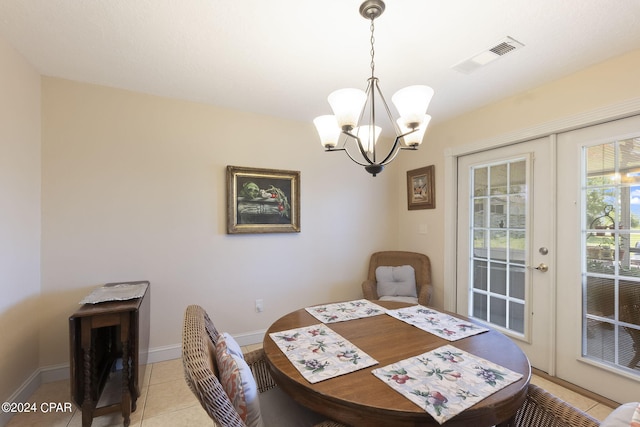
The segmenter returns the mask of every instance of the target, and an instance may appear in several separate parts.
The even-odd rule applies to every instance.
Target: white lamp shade
[[[365,125],[367,126],[362,126],[354,128],[354,134],[359,138],[364,150],[369,153],[373,153],[374,147],[381,132],[381,128],[378,126]]]
[[[331,115],[324,115],[322,116],[316,117],[313,121],[319,135],[322,146],[326,148],[334,148],[336,145],[340,135],[341,131],[339,127],[335,116]]]
[[[367,98],[367,96],[365,92],[359,89],[351,88],[346,88],[332,92],[328,97],[328,101],[333,111],[339,126],[343,129],[351,129],[355,127]]]
[[[431,116],[424,114],[421,124],[418,129],[410,134],[403,137],[404,145],[409,146],[416,146],[421,144],[427,127],[431,119]],[[407,127],[403,122],[402,118],[397,119],[397,123],[402,134],[404,134],[411,131],[411,128]]]
[[[402,88],[393,95],[392,100],[397,109],[405,127],[410,127],[417,124],[419,126],[424,118],[426,112],[434,93],[431,87],[423,85],[416,85]]]

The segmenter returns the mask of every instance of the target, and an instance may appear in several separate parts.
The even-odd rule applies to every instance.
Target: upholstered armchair
[[[362,284],[363,297],[370,300],[395,300],[411,302],[415,302],[425,306],[429,304],[432,292],[430,259],[425,255],[420,253],[401,251],[383,251],[372,254],[370,260],[367,279]],[[389,288],[380,287],[380,294],[376,274],[378,267],[399,267],[401,266],[411,266],[415,272],[416,300],[410,297],[399,297],[395,295],[379,295]],[[378,275],[382,272],[378,269]]]

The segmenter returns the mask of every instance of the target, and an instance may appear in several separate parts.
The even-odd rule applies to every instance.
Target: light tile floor
[[[182,363],[180,359],[151,364],[147,368],[136,410],[131,417],[131,427],[188,427],[211,426],[212,422],[189,389],[184,379]],[[81,411],[74,407],[72,413],[42,413],[18,414],[10,420],[6,427],[81,427]],[[535,375],[531,381],[562,399],[587,412],[601,421],[610,413],[612,409],[593,400]],[[62,403],[70,401],[70,392],[68,380],[42,384],[28,401],[38,403],[47,402],[58,402]],[[122,426],[122,417],[117,413],[95,418],[91,427]]]

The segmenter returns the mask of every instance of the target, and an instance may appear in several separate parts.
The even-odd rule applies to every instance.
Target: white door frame
[[[457,212],[457,163],[458,157],[465,155],[559,133],[640,114],[640,98],[635,98],[627,101],[589,111],[564,118],[543,123],[535,126],[477,141],[473,141],[465,145],[447,148],[444,153],[444,211],[449,212]],[[444,309],[455,313],[456,307],[456,262],[457,220],[456,215],[444,215]],[[554,331],[555,319],[555,273],[551,285],[552,312],[551,331],[551,351],[555,353],[555,335]],[[550,357],[550,375],[555,375],[555,357]]]

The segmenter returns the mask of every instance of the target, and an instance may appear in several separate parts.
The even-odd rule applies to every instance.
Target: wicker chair
[[[214,421],[214,425],[225,427],[242,427],[246,426],[220,383],[214,354],[216,342],[219,334],[213,323],[204,309],[196,305],[189,305],[186,310],[183,324],[182,347],[182,358],[186,382],[207,413]],[[244,354],[245,360],[249,366],[257,383],[258,392],[263,393],[277,387],[269,373],[262,348]],[[344,427],[343,425],[332,421],[326,421],[316,425],[316,427]]]
[[[362,282],[362,290],[365,299],[374,300],[380,299],[377,292],[376,269],[379,266],[393,266],[410,265],[414,268],[416,277],[416,283],[418,299],[418,303],[427,306],[430,302],[432,290],[431,277],[431,267],[429,258],[425,255],[420,253],[401,251],[383,251],[372,254],[370,260],[367,279]]]
[[[512,427],[596,427],[600,426],[600,422],[586,413],[551,394],[540,387],[530,383],[528,390],[526,401],[516,414]]]

